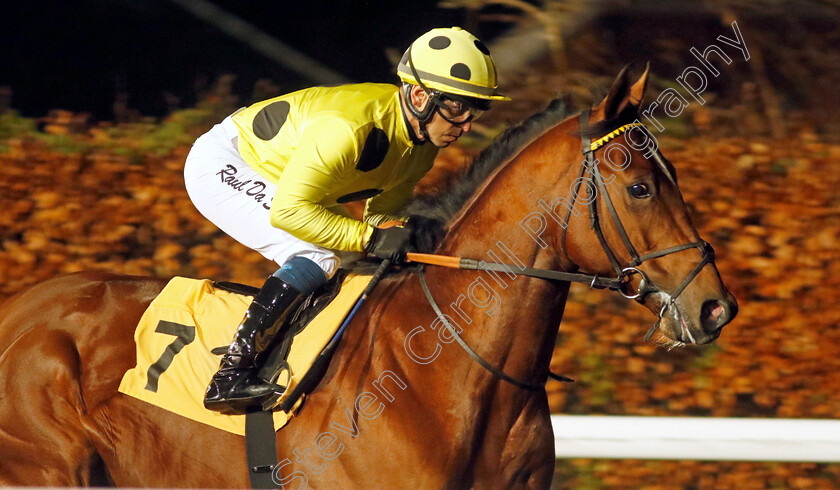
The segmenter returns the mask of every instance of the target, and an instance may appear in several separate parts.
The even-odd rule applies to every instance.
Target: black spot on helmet
[[[451,40],[445,36],[436,36],[429,41],[429,45],[432,49],[441,50],[446,48],[451,45]]]
[[[450,71],[450,75],[455,78],[469,81],[471,76],[471,72],[469,68],[466,64],[462,63],[456,63],[451,67]]]

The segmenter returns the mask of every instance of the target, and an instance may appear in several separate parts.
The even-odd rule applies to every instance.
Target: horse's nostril
[[[701,322],[704,330],[711,332],[717,330],[728,321],[727,314],[727,310],[724,304],[718,300],[709,300],[704,302],[701,309]]]

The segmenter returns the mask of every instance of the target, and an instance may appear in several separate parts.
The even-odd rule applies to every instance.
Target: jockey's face
[[[471,130],[473,115],[468,111],[462,112],[456,107],[436,107],[431,118],[427,121],[425,129],[430,142],[438,148],[446,147]],[[429,101],[428,95],[420,86],[412,86],[411,95],[413,105],[422,110]],[[419,121],[411,116],[410,120],[415,132],[419,134]],[[452,101],[446,101],[441,104],[452,104]],[[442,115],[445,111],[447,116]]]
[[[436,110],[433,116],[426,124],[426,129],[430,142],[439,148],[443,148],[454,142],[464,134],[470,131],[472,122],[470,120],[460,123],[455,123],[446,119],[440,112]]]

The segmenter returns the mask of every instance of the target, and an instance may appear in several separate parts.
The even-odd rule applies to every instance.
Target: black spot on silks
[[[336,199],[336,202],[342,204],[350,202],[368,199],[377,195],[383,192],[383,189],[375,189],[367,189],[347,194]]]
[[[471,76],[471,72],[469,68],[466,64],[462,63],[457,63],[451,67],[450,74],[452,77],[461,79],[469,81]]]
[[[437,50],[441,50],[447,48],[451,44],[451,40],[445,36],[436,36],[429,41],[429,46],[433,49]]]
[[[479,40],[475,40],[474,43],[477,48],[481,52],[486,55],[490,55],[490,52],[486,45]]]
[[[367,172],[373,170],[382,164],[388,151],[390,144],[387,135],[384,130],[374,127],[370,132],[365,142],[358,162],[355,168],[363,172]]]
[[[258,112],[253,121],[252,129],[255,135],[262,140],[269,141],[277,135],[287,119],[290,109],[290,104],[286,101],[278,101],[268,105]]]

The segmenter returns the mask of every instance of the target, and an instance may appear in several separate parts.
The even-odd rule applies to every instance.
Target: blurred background
[[[661,117],[660,149],[676,165],[682,191],[701,236],[715,245],[719,272],[740,303],[740,314],[714,345],[667,350],[643,343],[642,336],[654,319],[647,310],[614,294],[572,287],[552,368],[576,379],[576,384],[549,384],[549,400],[554,413],[840,419],[840,192],[840,3],[833,0],[807,1],[554,0],[325,1],[289,2],[242,0],[78,0],[71,2],[31,0],[4,7],[0,47],[0,300],[56,274],[92,269],[167,277],[177,275],[260,284],[275,266],[221,234],[194,209],[184,190],[181,170],[192,141],[238,107],[307,86],[345,81],[395,82],[394,64],[411,41],[432,27],[461,25],[483,39],[498,62],[502,88],[514,101],[497,105],[458,147],[445,149],[418,191],[433,192],[441,179],[464,166],[507,127],[544,108],[550,99],[563,94],[579,109],[599,98],[625,64],[652,62],[646,104],[670,87],[682,93],[691,104],[676,118]],[[573,459],[557,461],[556,488],[840,488],[840,468],[832,464]],[[721,75],[709,78],[704,105],[695,102],[675,80],[687,66],[700,66],[690,48],[701,51],[716,43],[733,59],[728,66],[710,57]],[[732,23],[736,21],[751,56],[748,62],[738,50],[717,40],[718,36],[734,37]]]

